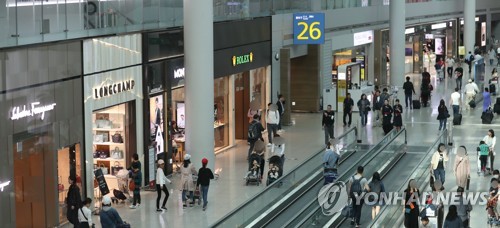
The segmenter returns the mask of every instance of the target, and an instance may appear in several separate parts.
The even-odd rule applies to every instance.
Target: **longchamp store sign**
[[[133,90],[135,85],[135,81],[133,79],[110,84],[105,84],[104,82],[101,86],[93,88],[93,95],[94,99],[98,99],[110,96],[124,92]]]

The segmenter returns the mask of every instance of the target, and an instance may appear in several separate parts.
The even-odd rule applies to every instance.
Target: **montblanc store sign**
[[[29,105],[30,106],[23,105],[21,108],[20,106],[14,107],[12,109],[10,117],[11,120],[17,120],[22,119],[28,117],[32,117],[38,115],[40,115],[40,119],[43,120],[46,112],[54,110],[56,103],[45,105],[40,105],[40,102],[34,102]]]
[[[174,77],[175,79],[184,78],[185,76],[185,68],[180,68],[175,70],[174,71]]]
[[[135,81],[133,79],[110,84],[102,83],[100,87],[95,87],[93,90],[93,95],[94,99],[98,99],[107,97],[124,92],[133,90],[135,85]]]

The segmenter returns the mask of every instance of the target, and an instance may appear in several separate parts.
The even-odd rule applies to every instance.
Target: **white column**
[[[395,86],[402,87],[405,80],[405,69],[404,71],[405,63],[405,1],[399,0],[392,0],[390,3],[390,69],[390,85]]]
[[[463,32],[465,51],[466,51],[465,55],[467,55],[469,51],[473,53],[474,52],[475,40],[475,27],[476,1],[464,0],[464,34]]]
[[[191,154],[191,161],[198,169],[201,165],[201,159],[205,157],[209,160],[209,167],[213,170],[215,161],[214,146],[214,129],[213,125],[214,119],[213,115],[214,111],[214,59],[213,30],[213,1],[184,0],[184,43],[186,80],[185,78],[186,138],[186,153]]]

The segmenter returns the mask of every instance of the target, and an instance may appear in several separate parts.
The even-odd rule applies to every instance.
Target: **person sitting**
[[[103,227],[110,228],[114,228],[119,226],[125,224],[116,210],[111,205],[112,202],[110,197],[106,195],[102,199],[102,209],[100,213],[100,219],[102,228]]]
[[[260,170],[260,166],[258,161],[257,160],[253,160],[251,169],[248,171],[246,177],[245,175],[245,179],[251,176],[258,176]]]

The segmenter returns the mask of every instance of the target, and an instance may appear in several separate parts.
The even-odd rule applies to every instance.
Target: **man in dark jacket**
[[[344,98],[343,107],[343,118],[344,128],[346,125],[349,127],[350,127],[352,120],[352,114],[354,103],[353,99],[351,98],[351,94],[349,93],[347,93],[345,100]],[[348,125],[346,122],[346,117],[349,116],[349,120]]]
[[[280,94],[279,96],[278,94],[278,100],[276,104],[278,108],[278,111],[280,115],[278,127],[278,131],[281,132],[282,130],[282,123],[283,115],[285,111],[285,100],[284,96]]]
[[[322,126],[324,130],[325,134],[325,145],[328,145],[328,141],[329,143],[330,139],[334,139],[334,116],[335,114],[333,110],[331,105],[328,105],[326,110],[323,112],[322,122]]]
[[[251,154],[257,141],[258,140],[262,138],[262,131],[264,131],[265,130],[261,123],[259,121],[259,117],[261,117],[257,114],[256,113],[253,117],[253,121],[251,123],[249,127],[249,131],[248,140],[250,144],[249,151],[248,150],[247,161],[250,157],[250,153]]]
[[[407,109],[409,105],[411,109],[413,109],[412,102],[412,94],[416,94],[415,92],[413,83],[410,81],[410,77],[406,77],[406,81],[403,85],[404,93],[405,91],[405,101],[406,107]]]

